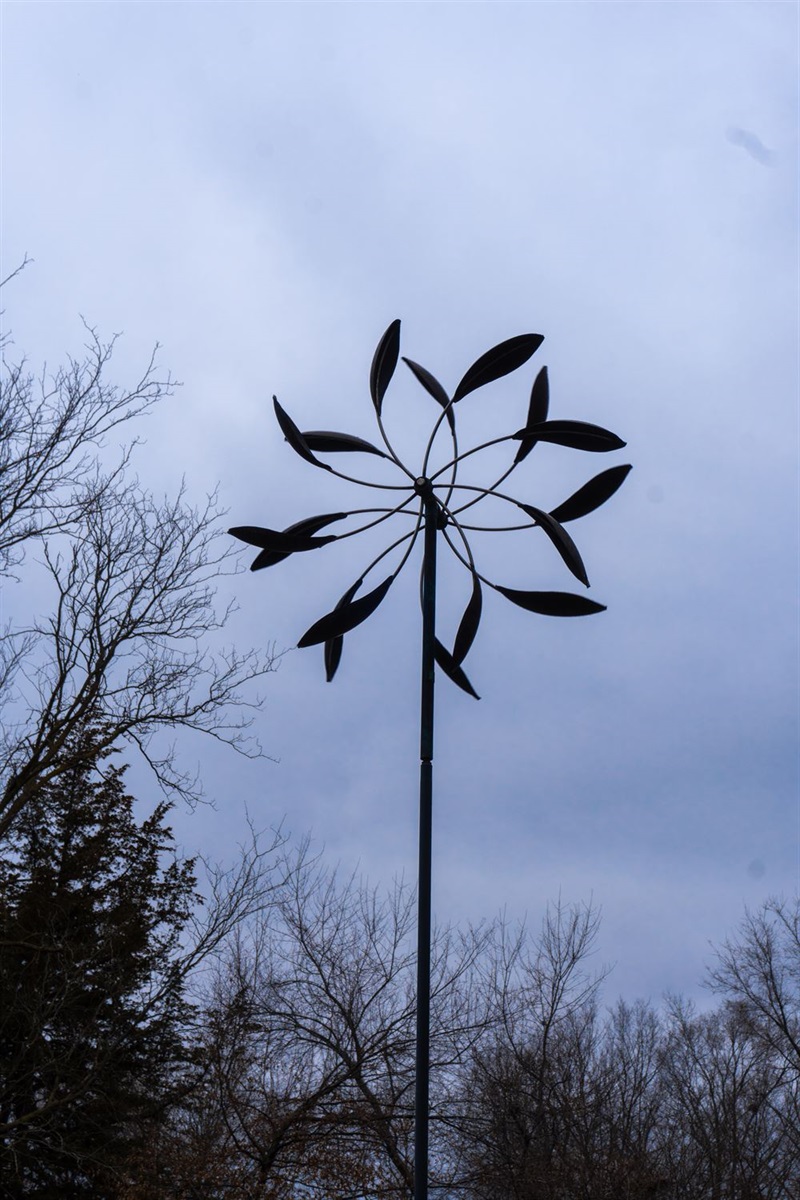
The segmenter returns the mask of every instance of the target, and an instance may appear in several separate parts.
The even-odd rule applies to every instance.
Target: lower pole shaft
[[[425,496],[425,527],[422,590],[423,619],[421,712],[418,910],[415,1113],[414,1150],[414,1200],[428,1200],[429,1146],[430,999],[431,925],[432,798],[435,646],[436,544],[439,514],[431,487]]]
[[[415,1105],[414,1200],[428,1200],[429,1123],[430,1008],[431,908],[432,784],[432,762],[423,760],[420,771],[420,818],[418,908],[416,1060]]]

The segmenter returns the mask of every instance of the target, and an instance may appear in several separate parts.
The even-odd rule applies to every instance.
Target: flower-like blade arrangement
[[[312,625],[298,641],[299,648],[323,643],[326,678],[332,681],[341,658],[344,636],[368,618],[378,607],[409,558],[427,517],[435,510],[437,531],[471,576],[471,594],[458,627],[452,652],[436,639],[434,659],[439,667],[458,687],[478,698],[462,666],[478,631],[482,610],[484,584],[524,610],[550,616],[573,617],[601,612],[606,607],[578,593],[517,590],[491,581],[478,571],[468,537],[471,532],[541,529],[573,576],[588,588],[589,581],[580,553],[564,525],[598,509],[618,490],[631,468],[627,463],[601,472],[550,512],[511,497],[498,489],[538,443],[548,443],[592,453],[604,453],[620,449],[626,444],[610,430],[582,421],[549,419],[549,384],[547,368],[543,366],[533,381],[525,424],[515,432],[459,452],[455,408],[467,395],[517,370],[529,360],[544,341],[540,334],[524,334],[504,341],[481,356],[467,370],[451,395],[425,367],[407,358],[402,359],[421,386],[441,408],[426,446],[420,472],[411,471],[394,451],[383,423],[383,403],[400,358],[400,320],[395,320],[385,332],[372,359],[369,386],[383,448],[354,435],[320,430],[302,432],[274,397],[275,414],[285,438],[301,459],[344,480],[398,495],[394,506],[332,513],[306,518],[282,530],[243,525],[230,530],[231,535],[260,550],[250,569],[272,567],[293,554],[317,549],[374,527],[397,515],[413,519],[413,528],[396,539],[372,561],[331,610]],[[514,459],[502,475],[486,488],[460,484],[457,473],[463,460],[488,447],[515,441],[519,443]],[[393,462],[405,481],[390,485],[345,474],[317,455],[361,453]],[[471,524],[467,513],[488,496],[515,509],[515,522],[500,526]],[[452,448],[450,460],[431,473],[429,467],[434,440],[446,420]],[[369,591],[362,591],[366,577],[395,549],[401,559],[393,571]],[[369,521],[342,533],[319,533],[333,524],[367,514]]]

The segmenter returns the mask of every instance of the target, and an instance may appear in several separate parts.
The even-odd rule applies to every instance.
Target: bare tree
[[[742,1006],[729,1003],[716,1012],[697,1014],[690,1004],[674,999],[669,1004],[670,1031],[664,1047],[661,1072],[666,1093],[660,1137],[660,1153],[675,1200],[786,1200],[799,1194],[800,1170],[784,1116],[797,1083],[788,1079],[765,1042],[755,1038]]]
[[[742,1003],[724,1003],[717,1012],[699,1014],[681,1001],[671,1001],[664,1015],[644,1002],[601,1013],[597,1000],[602,973],[589,969],[598,919],[592,908],[558,905],[548,911],[538,938],[500,922],[462,939],[444,930],[435,939],[431,1181],[445,1196],[482,1200],[794,1200],[798,1193],[798,1077],[757,1032]],[[159,1130],[125,1200],[289,1200],[299,1194],[335,1200],[378,1200],[411,1196],[414,988],[413,897],[399,884],[384,896],[322,867],[303,850],[295,859],[285,855],[262,913],[220,942],[212,984],[204,994],[196,1053],[196,1086]]]
[[[649,1004],[641,1001],[629,1005],[620,999],[610,1012],[603,1026],[595,1072],[596,1115],[591,1143],[593,1150],[586,1163],[595,1179],[605,1181],[607,1195],[623,1197],[653,1196],[667,1184],[668,1177],[658,1154],[658,1134],[663,1121],[664,1089],[660,1068],[665,1029],[659,1013]]]
[[[708,971],[711,989],[741,1003],[755,1029],[771,1048],[776,1051],[796,1075],[800,1077],[800,897],[792,902],[771,898],[756,912],[747,912],[735,937],[724,942],[716,955],[716,961]]]
[[[681,1001],[671,1001],[666,1018],[644,1003],[631,1006],[620,1003],[604,1019],[580,979],[580,955],[545,955],[532,958],[518,986],[498,990],[501,1007],[508,1008],[508,995],[528,998],[512,1019],[487,1028],[487,1036],[464,1079],[463,1103],[455,1118],[455,1140],[461,1152],[463,1194],[473,1200],[643,1200],[659,1195],[668,1200],[793,1200],[798,1194],[797,1081],[753,1029],[741,1005],[723,1005],[719,1011],[700,1015]],[[574,986],[565,988],[545,982],[552,963],[556,981],[563,963],[573,963]],[[545,939],[545,945],[579,948],[581,924],[566,923],[573,937]],[[525,988],[525,974],[539,979],[535,989]],[[536,1002],[561,995],[559,1007]]]
[[[453,1118],[453,1143],[462,1189],[479,1200],[492,1200],[498,1196],[527,1200],[563,1195],[558,1189],[574,1136],[575,1113],[585,1102],[591,1064],[596,1052],[596,995],[604,974],[588,970],[599,923],[599,914],[589,906],[568,907],[560,902],[546,912],[539,937],[531,939],[524,926],[513,934],[506,925],[499,926],[493,947],[483,966],[491,1018],[485,1022],[482,1038],[462,1076],[460,1102]]]
[[[85,516],[119,478],[130,456],[132,443],[111,470],[101,469],[97,452],[104,446],[108,433],[144,413],[173,392],[173,383],[168,374],[162,376],[156,367],[157,346],[139,379],[130,388],[119,388],[108,381],[107,372],[117,338],[103,343],[93,327],[84,325],[88,340],[81,358],[72,358],[50,375],[45,369],[36,377],[24,360],[10,361],[11,338],[7,334],[0,343],[3,359],[0,381],[0,575],[8,575],[21,560],[31,539],[77,529]]]
[[[409,1196],[413,1190],[412,1148],[414,1071],[415,953],[413,894],[400,882],[383,895],[352,878],[342,882],[303,850],[293,862],[286,858],[280,889],[260,918],[239,928],[223,953],[207,1000],[199,1054],[201,1081],[162,1146],[163,1174],[171,1173],[170,1195],[194,1197],[192,1180],[204,1180],[198,1195],[220,1194],[235,1200],[270,1200],[302,1193],[337,1198]],[[443,1137],[451,1119],[449,1097],[453,1076],[479,1036],[485,1016],[479,989],[469,986],[486,935],[478,933],[460,937],[441,929],[434,938],[432,1046],[434,1157],[438,1186],[450,1185]]]
[[[231,608],[215,604],[215,581],[234,569],[214,494],[195,507],[181,484],[174,499],[160,501],[127,474],[137,439],[132,438],[116,465],[105,467],[101,451],[104,437],[167,396],[171,386],[150,361],[140,379],[129,389],[119,389],[106,380],[114,342],[103,344],[92,329],[85,355],[37,381],[22,365],[4,362],[0,400],[0,570],[11,583],[34,545],[43,554],[45,602],[38,593],[32,617],[0,631],[0,838],[6,833],[38,787],[69,767],[63,752],[89,717],[104,730],[108,746],[127,743],[142,752],[164,788],[191,798],[201,791],[197,778],[179,766],[171,748],[159,748],[155,734],[193,729],[227,742],[243,753],[260,754],[257,743],[248,736],[249,708],[259,703],[246,686],[274,668],[274,654],[218,648]]]

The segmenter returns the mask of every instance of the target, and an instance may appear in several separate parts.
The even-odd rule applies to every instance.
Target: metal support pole
[[[414,1200],[428,1200],[428,1166],[430,1005],[431,913],[432,777],[434,710],[434,669],[436,562],[436,543],[439,513],[430,484],[423,493],[425,508],[425,524],[422,593],[423,626],[422,647],[420,802],[418,898],[416,1049],[414,1172]]]

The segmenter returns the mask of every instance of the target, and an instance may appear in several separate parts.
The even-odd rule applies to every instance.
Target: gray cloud
[[[742,105],[780,146],[791,144],[785,101],[795,70],[774,55],[794,17],[773,8],[755,43],[737,6],[333,5],[303,6],[13,5],[4,16],[4,150],[5,258],[14,263],[27,248],[37,260],[5,301],[19,346],[54,362],[81,343],[78,310],[107,330],[126,329],[116,368],[131,374],[154,340],[184,388],[147,427],[141,471],[166,488],[180,469],[199,492],[220,479],[232,522],[281,526],[347,502],[352,494],[292,455],[271,415],[273,391],[300,426],[375,437],[366,381],[374,344],[392,318],[403,317],[402,350],[452,386],[478,353],[526,329],[547,335],[529,370],[462,401],[463,445],[518,427],[525,412],[534,368],[549,365],[552,415],[599,422],[626,437],[635,472],[608,506],[571,527],[605,614],[575,622],[533,617],[492,595],[467,665],[480,705],[442,682],[437,699],[435,897],[443,915],[475,919],[502,906],[536,915],[548,898],[595,899],[607,914],[600,955],[619,964],[608,988],[694,990],[707,943],[738,921],[742,900],[797,887],[796,492],[796,203],[787,170],[731,187],[732,154],[715,130]],[[186,840],[235,847],[245,801],[255,819],[312,830],[331,855],[377,879],[415,870],[419,612],[414,570],[406,571],[370,622],[348,636],[339,676],[326,686],[317,649],[288,654],[269,686],[261,737],[280,764],[239,764],[209,754],[202,767],[222,816],[200,811],[180,821]],[[365,547],[337,545],[235,582],[237,638],[290,644],[337,600],[370,558]],[[551,546],[486,538],[476,548],[490,576],[513,587],[571,587]],[[521,500],[553,506],[609,462],[540,445],[517,473]],[[400,371],[386,399],[386,423],[413,462],[425,440],[434,404]],[[468,593],[465,572],[449,557],[441,567],[441,627],[451,638]]]

